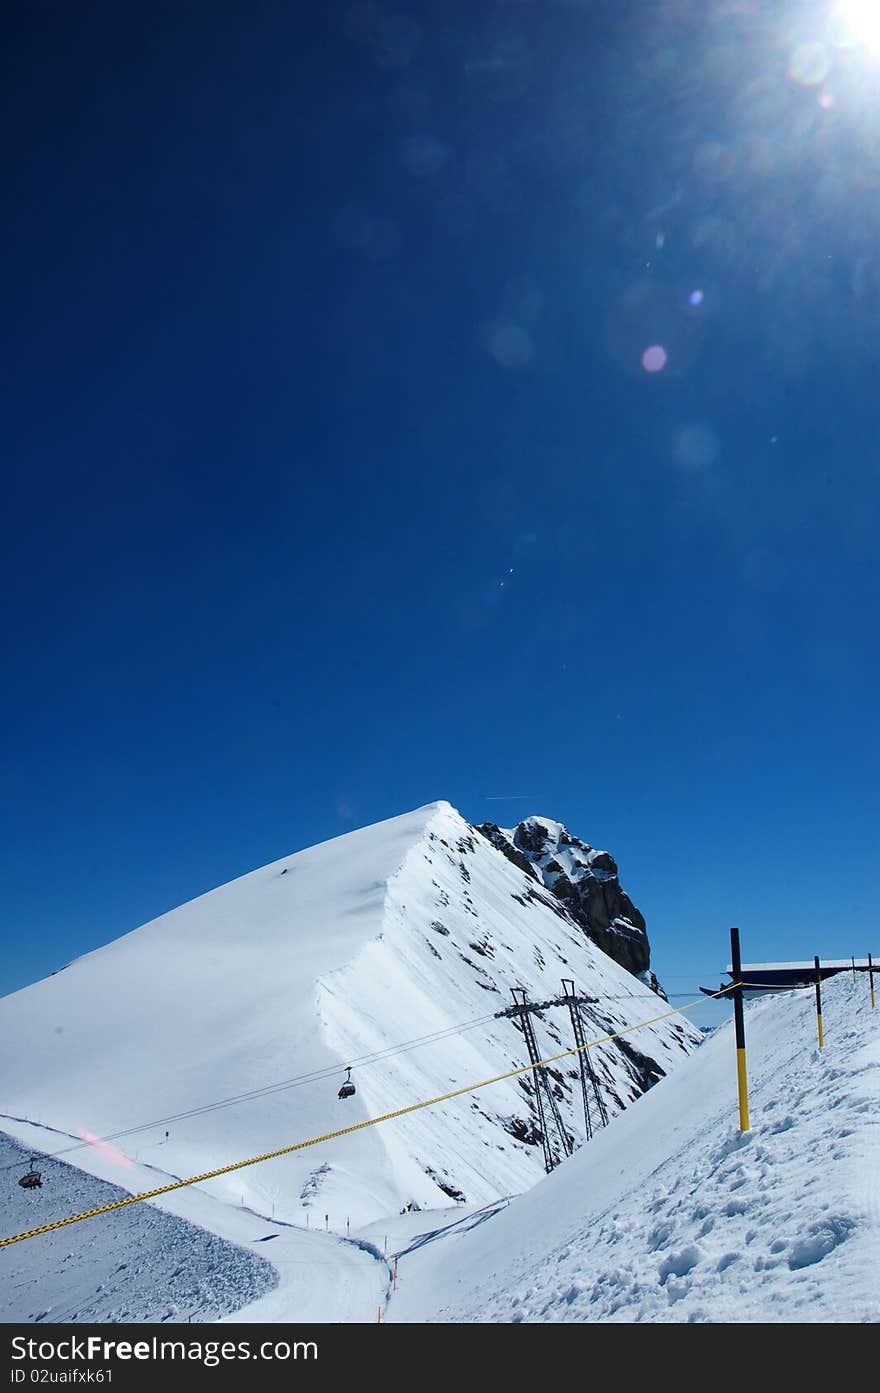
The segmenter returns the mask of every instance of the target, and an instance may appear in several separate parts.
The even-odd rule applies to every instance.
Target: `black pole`
[[[854,982],[856,978],[856,972],[855,967],[854,956],[851,956],[852,970],[852,976]]]
[[[733,992],[734,1013],[740,1124],[741,1131],[745,1132],[749,1130],[748,1098],[746,1064],[740,946],[738,928],[731,928],[731,963],[733,980],[736,985]]]
[[[871,953],[869,952],[867,956],[871,1002],[872,1010],[875,1003],[875,999],[873,979],[873,966]]]
[[[814,960],[815,970],[815,983],[818,1038],[818,1044],[821,1049],[824,1045],[824,1040],[822,1018],[821,993],[821,984],[820,961],[819,957],[815,956]]]

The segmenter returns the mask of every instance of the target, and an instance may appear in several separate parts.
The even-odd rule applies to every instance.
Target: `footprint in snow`
[[[793,1245],[787,1264],[791,1270],[799,1270],[822,1260],[850,1236],[855,1227],[854,1221],[845,1216],[829,1216],[813,1224],[808,1235]]]
[[[665,1285],[670,1277],[684,1277],[695,1268],[702,1259],[703,1254],[697,1245],[691,1244],[678,1252],[670,1254],[659,1267],[658,1276],[661,1285]]]
[[[795,1126],[795,1118],[791,1113],[787,1113],[765,1129],[770,1134],[778,1134],[789,1130]]]

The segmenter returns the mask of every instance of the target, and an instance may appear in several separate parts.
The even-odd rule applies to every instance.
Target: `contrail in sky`
[[[547,795],[483,795],[485,801],[501,801],[522,800],[527,799],[532,801],[549,796]]]

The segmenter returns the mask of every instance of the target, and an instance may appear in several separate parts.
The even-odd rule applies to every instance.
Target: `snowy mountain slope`
[[[876,1322],[880,1317],[880,1133],[876,1122],[880,1091],[880,1010],[871,1011],[866,982],[841,975],[823,988],[826,1046],[818,1050],[811,990],[757,1001],[746,1008],[752,1131],[739,1132],[732,1022],[721,1026],[681,1070],[661,1083],[546,1179],[483,1222],[430,1239],[411,1231],[400,1241],[399,1284],[386,1319],[500,1322]]]
[[[557,902],[481,837],[446,803],[437,803],[293,855],[217,889],[73,963],[63,971],[0,1002],[0,1125],[12,1134],[34,1136],[29,1124],[43,1124],[75,1139],[140,1128],[116,1142],[134,1159],[181,1177],[315,1135],[493,1076],[527,1061],[522,1039],[509,1020],[492,1017],[510,1003],[510,987],[521,984],[536,1001],[558,996],[563,974],[600,1001],[590,1009],[596,1035],[658,1015],[658,997],[589,942]],[[474,1205],[525,1189],[544,1173],[534,1131],[533,1084],[517,1079],[208,1183],[209,1194],[298,1224],[310,1219],[340,1233],[410,1205],[435,1206],[461,1196]],[[687,1055],[701,1037],[684,1018],[674,1016],[593,1052],[609,1111],[614,1114]],[[578,1141],[585,1131],[575,1062],[563,1061],[555,1075],[565,1124]],[[569,1047],[567,1012],[556,1011],[537,1024],[542,1054]],[[341,1103],[336,1096],[347,1063],[441,1032],[454,1032],[354,1067],[357,1095]],[[218,1108],[209,1105],[285,1081],[293,1084]],[[113,1179],[129,1188],[123,1165]]]
[[[253,1280],[248,1252],[271,1261],[281,1280],[222,1321],[373,1321],[378,1300],[391,1321],[876,1322],[880,1316],[880,1176],[878,1012],[870,1012],[865,984],[841,976],[825,990],[826,1047],[818,1051],[811,992],[764,1000],[746,1007],[752,1133],[738,1133],[732,1028],[719,1026],[711,1041],[548,1178],[521,1197],[486,1205],[389,1216],[357,1234],[374,1246],[371,1253],[331,1234],[281,1226],[194,1188],[5,1250],[3,1318],[90,1319],[185,1317],[166,1282],[168,1232],[159,1232],[157,1206],[244,1248],[243,1263],[221,1248],[221,1274],[243,1301]],[[190,1226],[191,1252],[174,1232],[187,1297],[210,1297],[192,1318],[211,1319],[214,1257]],[[73,1212],[92,1196],[79,1173],[57,1161],[45,1167],[55,1212]],[[45,1197],[5,1189],[4,1233],[24,1226]],[[111,1174],[113,1159],[91,1147],[82,1160],[92,1172]],[[128,1189],[156,1184],[157,1172],[141,1163],[133,1167]],[[381,1250],[399,1254],[399,1287],[393,1292]],[[84,1282],[93,1272],[102,1278],[93,1291]]]
[[[142,1203],[95,1221],[75,1234],[64,1228],[3,1251],[0,1321],[103,1322],[110,1321],[215,1320],[263,1296],[278,1284],[278,1275],[266,1260],[181,1219]],[[0,1134],[0,1177],[3,1183],[0,1210],[4,1236],[124,1197],[121,1190],[60,1162],[36,1162],[45,1173],[42,1190],[23,1190],[13,1180],[29,1168],[29,1153]]]
[[[390,1267],[371,1246],[321,1231],[286,1226],[244,1207],[218,1201],[194,1186],[19,1243],[3,1250],[0,1289],[0,1322],[82,1323],[192,1321],[371,1321],[390,1288]],[[106,1181],[119,1170],[110,1155],[92,1147],[80,1154],[78,1168],[57,1159],[36,1158],[44,1180],[42,1190],[24,1191],[15,1184],[32,1154],[0,1135],[0,1228],[5,1236],[121,1198],[123,1191]],[[172,1178],[157,1167],[136,1163],[127,1170],[126,1189],[137,1193]],[[42,1129],[21,1127],[31,1145],[46,1141]]]

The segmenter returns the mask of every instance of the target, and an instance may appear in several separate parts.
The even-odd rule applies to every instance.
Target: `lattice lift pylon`
[[[607,1109],[587,1049],[581,1009],[584,999],[576,993],[574,980],[562,979],[563,994],[562,1002],[568,1005],[575,1043],[578,1048],[578,1060],[581,1082],[587,1140],[593,1136],[593,1130],[589,1102],[589,1091],[592,1091],[603,1126],[607,1126],[608,1120]]]
[[[568,1157],[573,1151],[573,1142],[564,1126],[547,1067],[539,1063],[541,1059],[530,1015],[551,1003],[536,1004],[528,1002],[525,988],[512,988],[514,1006],[498,1014],[517,1018],[525,1039],[535,1078],[535,1098],[541,1132],[546,1172],[550,1173],[559,1162],[550,1143],[545,1112],[541,1095],[542,1087],[557,1131],[564,1156]]]
[[[563,995],[552,1000],[541,1002],[529,1002],[524,988],[511,988],[514,1006],[496,1013],[496,1017],[511,1017],[517,1019],[524,1035],[535,1077],[535,1099],[542,1139],[545,1167],[548,1173],[560,1162],[550,1143],[544,1104],[545,1096],[565,1155],[570,1155],[573,1149],[573,1141],[565,1129],[547,1069],[539,1064],[540,1056],[531,1019],[531,1013],[540,1013],[551,1007],[568,1006],[577,1051],[587,1140],[592,1139],[593,1127],[589,1097],[592,1091],[603,1127],[608,1123],[607,1109],[586,1045],[586,1038],[581,1010],[586,1004],[595,1004],[596,999],[576,992],[573,979],[562,979]]]

